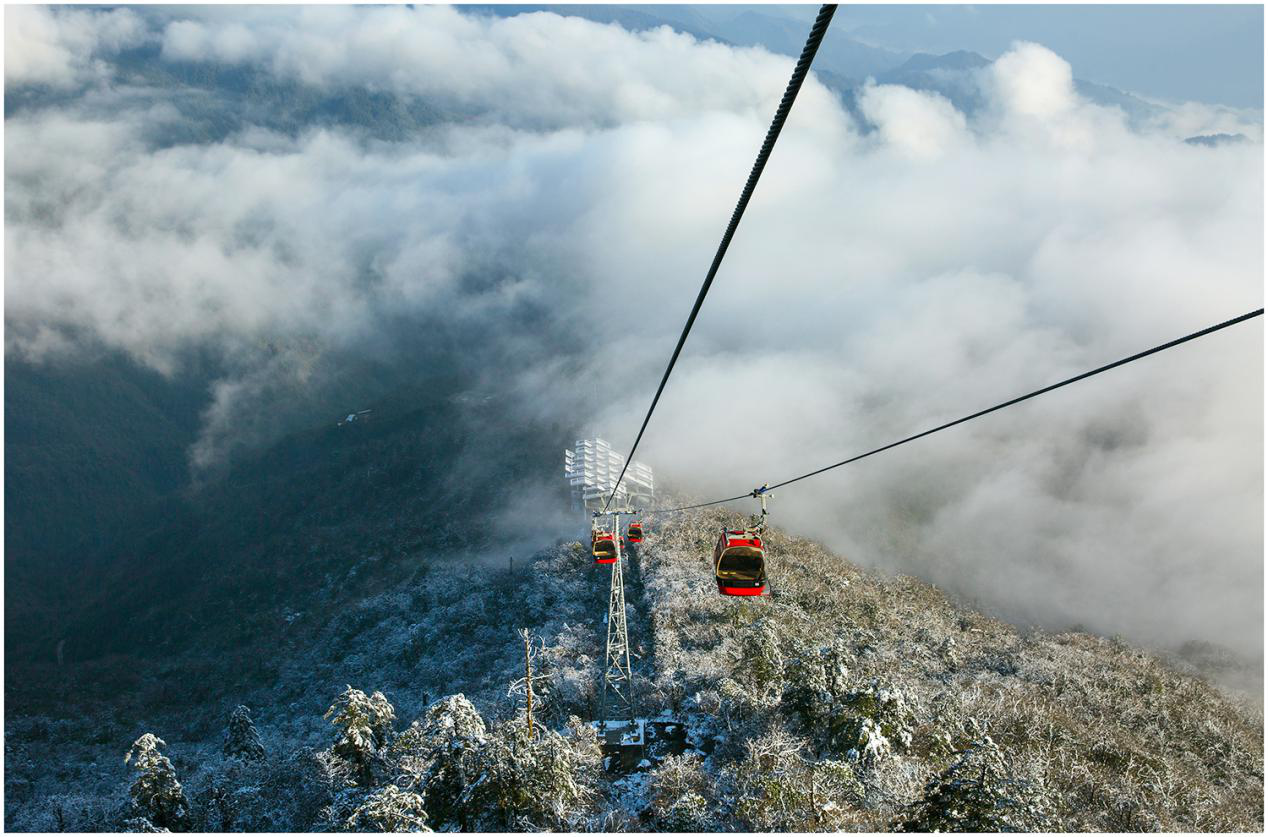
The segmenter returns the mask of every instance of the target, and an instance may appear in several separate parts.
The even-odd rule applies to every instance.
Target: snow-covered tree
[[[703,771],[700,757],[694,753],[681,756],[667,756],[653,773],[650,807],[654,819],[655,830],[670,832],[709,832],[717,829],[708,799],[710,780]]]
[[[910,747],[913,733],[913,713],[906,695],[901,689],[881,682],[875,678],[860,684],[851,677],[849,662],[851,654],[845,641],[839,637],[829,646],[814,650],[803,647],[787,666],[785,701],[801,721],[801,731],[812,739],[820,752],[833,753],[865,766],[871,766],[880,758],[894,751],[903,751]]]
[[[237,818],[233,803],[233,794],[225,785],[218,781],[213,781],[209,786],[194,795],[194,811],[198,830],[229,832],[233,830]]]
[[[482,769],[483,751],[488,741],[488,730],[479,712],[464,695],[459,694],[447,697],[434,703],[420,720],[415,722],[392,743],[391,754],[408,786],[423,793],[431,819],[439,827],[449,823],[465,829],[468,816],[467,795]]]
[[[34,770],[34,766],[27,749],[13,734],[12,729],[5,729],[4,734],[4,778],[5,798],[12,803],[26,800],[31,794],[34,787],[30,777]]]
[[[741,657],[737,664],[736,680],[752,689],[754,701],[764,704],[778,702],[784,689],[784,659],[780,646],[780,640],[773,621],[769,619],[762,619],[752,625],[743,643]]]
[[[767,734],[745,742],[745,756],[733,771],[736,794],[735,815],[753,831],[796,831],[807,830],[808,789],[803,785],[805,743],[777,729]]]
[[[375,784],[376,773],[382,763],[383,749],[387,746],[395,716],[394,708],[382,693],[377,691],[369,696],[349,685],[323,716],[341,729],[340,739],[331,748],[332,755],[346,764],[355,776],[355,782],[364,788]]]
[[[143,818],[157,828],[175,831],[183,830],[187,826],[189,817],[189,806],[171,761],[160,752],[159,748],[165,746],[165,741],[147,732],[135,741],[125,758],[125,763],[131,763],[139,773],[130,789],[130,797],[137,816]]]
[[[784,697],[784,705],[800,722],[801,731],[814,741],[826,743],[828,726],[833,713],[834,696],[827,677],[827,669],[822,658],[824,652],[817,648],[802,644],[787,661],[785,671],[786,687]]]
[[[453,695],[438,701],[391,744],[389,754],[405,787],[422,794],[431,821],[436,827],[487,830],[526,829],[574,829],[589,812],[596,797],[595,781],[601,771],[601,752],[593,728],[572,717],[565,735],[539,725],[531,738],[522,718],[507,721],[490,730],[474,706],[463,695]]]
[[[897,830],[916,832],[1004,832],[1053,830],[1054,823],[1049,802],[1042,786],[1015,776],[1003,753],[990,736],[982,733],[949,767],[927,785],[922,799],[912,806],[896,825]]]
[[[393,784],[380,789],[367,797],[353,812],[344,824],[346,829],[356,831],[387,832],[429,832],[423,797],[415,792],[402,790]]]
[[[894,751],[903,751],[910,747],[913,733],[913,713],[906,695],[901,689],[881,682],[874,678],[861,685],[853,681],[847,663],[849,652],[843,641],[837,640],[832,646],[815,651],[803,650],[788,666],[786,702],[800,720],[802,732],[811,738],[820,752],[833,753],[865,766],[871,766],[880,758]]]
[[[566,736],[548,729],[538,728],[537,735],[530,739],[525,725],[519,720],[502,723],[495,728],[483,753],[481,775],[474,783],[467,797],[473,810],[481,812],[476,826],[482,830],[575,830],[589,812],[597,796],[595,785],[601,770],[601,751],[593,728],[573,717]]]
[[[593,671],[596,656],[602,652],[597,643],[600,638],[589,625],[582,623],[565,623],[558,633],[554,644],[546,649],[545,659],[540,664],[541,671],[550,677],[542,691],[548,699],[537,713],[543,722],[553,726],[566,722],[565,710],[569,707],[587,707],[597,701],[597,683]]]
[[[814,762],[805,757],[806,743],[777,729],[765,735],[746,742],[745,758],[737,765],[734,775],[737,792],[736,815],[753,831],[773,831],[844,830],[851,809],[862,801],[864,790],[849,764],[834,761]]]
[[[809,802],[815,830],[834,831],[857,830],[849,826],[855,810],[864,803],[865,790],[852,765],[842,761],[825,760],[808,765]]]
[[[239,705],[233,712],[230,717],[223,746],[224,755],[245,760],[258,760],[263,758],[265,754],[263,744],[250,716],[247,706]]]
[[[529,717],[539,723],[552,714],[550,708],[554,702],[553,689],[552,685],[555,675],[551,661],[553,655],[548,653],[544,640],[528,629],[522,629],[519,633],[524,647],[526,670],[525,676],[517,679],[511,683],[508,689],[507,696],[517,701],[523,700],[525,711],[530,713]]]
[[[841,721],[831,725],[831,743],[837,752],[844,750],[848,759],[870,767],[880,758],[895,750],[906,750],[912,743],[912,713],[905,694],[901,689],[872,680],[867,685],[848,693],[837,701],[843,712]]]
[[[125,819],[122,824],[120,831],[131,833],[170,833],[169,829],[158,827],[147,818],[138,816]]]

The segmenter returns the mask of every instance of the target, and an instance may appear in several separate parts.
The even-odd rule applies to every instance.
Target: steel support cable
[[[759,490],[769,491],[813,477],[828,471],[860,460],[1025,401],[1149,356],[1263,315],[1265,310],[1261,308],[1242,315],[1069,378],[985,409],[858,455],[781,482],[734,497],[676,508],[651,510],[647,513],[666,513],[713,506],[758,495]]]
[[[603,508],[605,513],[619,488],[661,396],[728,248],[791,109],[836,9],[836,4],[825,4],[819,11],[751,171],[684,327],[632,447],[613,489]]]

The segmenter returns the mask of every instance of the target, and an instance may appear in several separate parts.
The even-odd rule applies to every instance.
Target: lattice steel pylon
[[[606,651],[599,720],[604,723],[609,720],[608,709],[609,691],[614,695],[615,705],[622,710],[621,714],[633,724],[635,717],[632,670],[630,660],[629,641],[623,580],[623,569],[624,555],[621,545],[620,514],[613,514],[612,519],[617,551],[617,561],[612,564],[607,625]]]

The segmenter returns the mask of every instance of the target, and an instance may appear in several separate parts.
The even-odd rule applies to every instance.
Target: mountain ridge
[[[949,790],[966,765],[990,765],[988,789],[1033,827],[1055,830],[1254,829],[1262,824],[1262,720],[1203,681],[1122,642],[1076,633],[1023,632],[951,601],[919,580],[864,571],[815,543],[772,528],[768,533],[772,595],[757,601],[725,599],[714,591],[706,558],[713,531],[740,518],[723,509],[651,519],[646,542],[628,554],[629,602],[638,714],[686,724],[688,745],[683,754],[654,753],[647,771],[575,774],[579,800],[556,818],[532,807],[468,810],[469,821],[486,827],[666,829],[685,820],[695,830],[884,830],[936,823],[965,802]],[[267,677],[175,699],[189,673],[138,672],[140,692],[152,690],[149,701],[79,708],[67,715],[21,715],[8,721],[25,743],[9,761],[6,821],[12,828],[48,825],[64,780],[36,768],[55,747],[88,804],[62,809],[72,828],[106,829],[128,810],[126,767],[97,768],[144,731],[165,740],[188,797],[192,827],[213,827],[224,814],[211,789],[229,792],[238,827],[262,830],[325,830],[382,794],[414,727],[405,723],[466,707],[481,718],[480,758],[510,769],[496,736],[522,734],[524,702],[506,689],[524,672],[520,626],[541,638],[534,711],[539,726],[560,732],[558,757],[587,764],[585,737],[569,719],[596,717],[607,576],[579,542],[563,539],[512,568],[498,563],[427,561],[411,568],[373,555],[349,556],[347,571],[301,607],[343,601],[327,616],[295,612]],[[396,717],[383,732],[381,778],[342,787],[322,771],[338,768],[337,731],[319,716],[350,680],[359,689],[381,691]],[[239,702],[250,706],[269,756],[245,766],[220,754],[221,726]],[[454,827],[441,790],[424,777],[405,787],[433,828]],[[378,577],[373,588],[341,601],[335,591],[355,577]],[[522,763],[522,781],[549,781]],[[988,809],[978,826],[1005,827]],[[1157,783],[1161,775],[1180,782],[1169,790]],[[810,781],[821,782],[819,796],[805,794]],[[257,790],[248,798],[234,790],[248,784]]]

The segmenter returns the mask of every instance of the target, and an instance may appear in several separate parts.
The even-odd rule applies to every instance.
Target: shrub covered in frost
[[[704,832],[717,830],[712,807],[708,799],[712,792],[712,778],[703,771],[700,757],[694,753],[681,756],[668,756],[653,772],[650,805],[655,830],[671,832]]]
[[[754,831],[807,831],[844,829],[851,820],[851,809],[861,802],[865,792],[852,767],[845,763],[833,761],[816,762],[806,757],[806,743],[778,730],[746,742],[746,756],[733,770],[737,796],[734,813],[745,827]]]
[[[782,695],[784,687],[784,661],[776,626],[771,619],[762,619],[749,626],[740,645],[736,679],[750,690],[753,698],[758,703],[766,704],[777,702]]]
[[[1035,783],[1018,777],[998,746],[989,735],[982,734],[945,770],[927,785],[924,795],[897,824],[897,830],[917,832],[987,832],[1046,831],[1054,829],[1051,806],[1043,788]]]
[[[843,695],[838,702],[841,712],[841,722],[833,725],[831,741],[837,751],[844,748],[847,759],[869,766],[895,749],[904,750],[911,746],[912,738],[912,718],[904,694],[897,688],[884,686],[874,680],[865,687]]]

